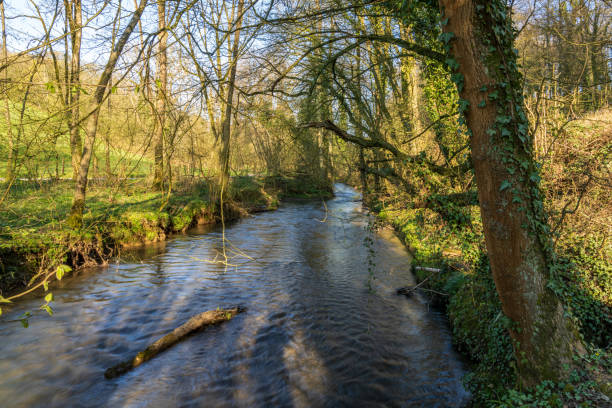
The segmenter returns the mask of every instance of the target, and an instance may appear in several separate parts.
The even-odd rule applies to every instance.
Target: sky
[[[59,38],[64,32],[64,17],[63,2],[54,0],[4,0],[6,19],[7,45],[10,52],[20,52],[36,46],[45,33],[45,26],[49,27],[53,21],[54,7],[57,2],[58,6],[58,14],[51,30],[51,38]],[[82,52],[81,56],[83,63],[95,63],[103,66],[108,56],[108,48],[110,27],[107,25],[116,12],[117,0],[105,1],[84,1],[83,21],[94,17],[83,31]],[[145,32],[154,18],[150,15],[153,11],[150,6],[143,17],[143,25]],[[104,13],[94,18],[95,12],[90,4],[95,2],[97,6],[107,3]],[[56,53],[64,53],[64,41],[60,40],[53,43],[53,48]],[[124,16],[128,15],[133,9],[133,1],[123,1],[122,5],[125,9]],[[127,23],[128,17],[121,20],[123,26]],[[39,17],[38,10],[43,17],[44,25]]]

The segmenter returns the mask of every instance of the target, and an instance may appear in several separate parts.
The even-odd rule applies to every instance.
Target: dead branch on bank
[[[422,270],[421,271],[431,272],[431,274],[419,283],[417,285],[413,286],[404,287],[397,289],[396,294],[399,295],[403,295],[409,298],[416,290],[420,288],[423,290],[430,291],[437,294],[441,295],[446,296],[446,294],[431,289],[421,288],[433,275],[437,273],[441,273],[443,270],[439,268],[425,267],[418,266],[414,266],[414,271]]]

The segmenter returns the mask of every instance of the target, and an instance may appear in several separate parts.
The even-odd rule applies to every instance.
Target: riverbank
[[[450,222],[432,210],[407,208],[396,202],[384,204],[374,203],[378,221],[392,225],[402,241],[414,256],[414,265],[434,267],[441,271],[436,273],[426,269],[414,270],[416,278],[432,302],[440,306],[447,314],[453,333],[453,343],[471,362],[471,371],[464,380],[473,396],[473,405],[506,407],[523,406],[606,406],[609,402],[602,393],[611,399],[612,355],[610,351],[611,321],[608,286],[609,268],[602,258],[596,258],[592,253],[595,243],[562,241],[559,247],[559,267],[557,284],[563,293],[566,306],[576,321],[587,346],[588,353],[580,358],[576,365],[581,367],[562,383],[546,382],[531,390],[521,390],[517,384],[512,344],[507,329],[511,323],[503,314],[489,269],[478,206],[465,208],[454,219],[461,222]],[[582,248],[572,252],[569,248]]]
[[[25,183],[15,186],[5,203],[0,219],[0,295],[7,297],[33,285],[46,275],[60,268],[67,270],[105,263],[120,254],[121,249],[163,241],[176,234],[183,233],[193,226],[221,222],[221,207],[210,200],[211,183],[208,179],[182,181],[174,186],[171,193],[151,192],[144,180],[123,181],[116,186],[91,186],[84,216],[84,226],[79,232],[71,229],[64,223],[71,204],[72,183],[68,181],[37,183]],[[223,218],[228,221],[244,217],[251,213],[277,209],[281,200],[292,198],[327,198],[333,195],[331,189],[319,185],[309,177],[254,177],[243,176],[232,178],[231,186],[223,207]]]

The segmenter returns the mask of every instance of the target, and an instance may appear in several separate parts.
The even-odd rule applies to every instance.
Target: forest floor
[[[13,186],[0,211],[0,295],[8,296],[26,287],[43,276],[59,268],[75,268],[107,262],[123,248],[166,240],[171,235],[183,232],[198,224],[212,224],[220,221],[221,212],[219,204],[211,202],[211,183],[204,179],[189,180],[177,183],[170,192],[152,192],[144,178],[119,182],[114,186],[92,184],[88,192],[83,228],[78,231],[70,229],[65,223],[72,201],[72,182],[63,180],[40,182],[23,182]],[[223,206],[225,220],[237,219],[254,212],[277,209],[280,199],[291,198],[310,198],[332,196],[331,189],[317,185],[314,181],[301,177],[252,177],[242,176],[232,178],[230,189]]]

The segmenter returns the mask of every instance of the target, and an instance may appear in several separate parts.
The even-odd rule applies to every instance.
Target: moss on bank
[[[120,188],[98,187],[92,186],[87,200],[82,229],[75,232],[64,223],[71,204],[71,183],[62,181],[40,185],[24,184],[14,189],[0,216],[0,294],[5,296],[25,287],[36,277],[61,265],[68,265],[74,268],[107,262],[123,248],[166,240],[170,235],[183,232],[197,225],[217,223],[220,219],[220,206],[210,200],[211,184],[206,180],[192,181],[175,186],[171,195],[149,191],[144,180],[137,180]],[[234,177],[224,207],[224,220],[230,220],[240,218],[250,213],[277,209],[281,197],[291,197],[297,194],[309,197],[327,197],[330,193],[313,190],[311,179],[275,177],[276,183],[270,183],[268,178]]]

